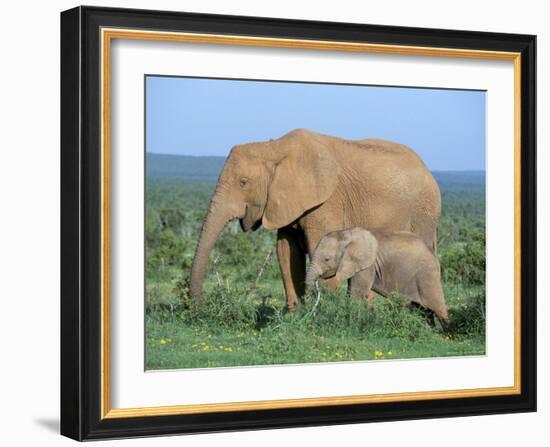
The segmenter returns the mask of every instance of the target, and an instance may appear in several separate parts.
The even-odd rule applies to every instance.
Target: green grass
[[[377,299],[373,307],[348,295],[344,287],[335,292],[321,290],[320,299],[312,292],[291,316],[285,312],[284,293],[277,263],[274,255],[254,287],[260,269],[275,244],[275,232],[260,230],[253,234],[243,234],[236,223],[228,224],[210,257],[203,301],[188,300],[186,284],[196,242],[209,199],[215,185],[214,181],[148,177],[147,181],[146,212],[146,369],[164,369],[393,359],[478,355],[485,354],[485,206],[482,186],[475,188],[469,178],[461,190],[461,177],[455,173],[446,189],[444,174],[437,175],[442,191],[443,210],[439,230],[438,252],[451,323],[447,332],[437,324],[431,327],[422,311],[405,306],[398,296]]]
[[[469,316],[478,312],[482,306],[480,293],[469,295],[457,290],[451,308],[451,316],[462,323],[448,333],[439,326],[431,327],[421,311],[404,306],[399,297],[377,298],[374,306],[370,306],[350,296],[343,289],[336,292],[322,292],[318,304],[316,297],[308,297],[298,311],[291,315],[284,313],[282,300],[274,298],[248,299],[234,290],[231,301],[226,298],[229,291],[220,289],[206,296],[205,301],[189,303],[188,307],[161,305],[147,315],[147,363],[149,369],[160,369],[323,362],[474,355],[481,355],[485,353],[483,328],[470,324]]]

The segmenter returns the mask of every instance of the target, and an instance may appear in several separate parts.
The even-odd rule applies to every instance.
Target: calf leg
[[[355,274],[350,280],[349,285],[349,290],[352,295],[356,296],[365,300],[370,304],[372,304],[375,294],[371,289],[373,285],[375,277],[375,272],[374,268],[369,268]]]
[[[429,274],[421,277],[418,283],[422,304],[427,308],[434,312],[442,324],[443,328],[447,328],[449,323],[448,310],[445,300],[440,278],[438,274]]]

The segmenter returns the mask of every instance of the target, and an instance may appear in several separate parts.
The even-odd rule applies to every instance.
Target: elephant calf
[[[439,263],[437,259],[421,238],[410,232],[402,231],[398,232],[370,231],[363,228],[354,228],[345,230],[331,232],[322,237],[313,254],[306,281],[310,285],[320,276],[325,279],[333,277],[338,281],[349,279],[349,287],[352,294],[362,298],[367,298],[371,289],[384,297],[392,292],[398,292],[411,303],[415,303],[433,312],[446,327],[448,323],[448,312],[441,284]]]

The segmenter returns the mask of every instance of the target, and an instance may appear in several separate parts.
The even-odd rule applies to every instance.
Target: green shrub
[[[226,328],[241,329],[254,327],[256,320],[257,308],[245,295],[244,291],[237,290],[221,286],[205,293],[202,299],[190,300],[188,307],[180,313],[180,316],[185,323],[213,326],[220,328]]]
[[[485,247],[483,243],[475,241],[464,243],[456,242],[439,251],[442,278],[445,283],[456,284],[484,285],[485,281]]]
[[[484,337],[485,333],[486,319],[486,311],[485,294],[481,291],[471,296],[467,296],[458,303],[450,307],[449,312],[449,319],[450,323],[449,332],[456,336],[467,336]]]

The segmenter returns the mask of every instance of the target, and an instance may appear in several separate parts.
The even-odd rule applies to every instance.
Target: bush
[[[470,296],[468,296],[460,303],[449,308],[449,332],[456,336],[467,336],[484,337],[485,333],[486,319],[486,310],[485,295],[482,291]]]
[[[220,328],[232,328],[237,330],[254,327],[257,315],[257,306],[248,299],[244,291],[227,288],[221,286],[205,293],[201,299],[190,300],[187,309],[182,310],[179,316],[185,323],[213,326]]]
[[[485,285],[485,247],[483,243],[476,241],[466,243],[454,243],[439,252],[442,278],[445,283],[456,284]]]

